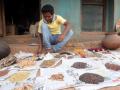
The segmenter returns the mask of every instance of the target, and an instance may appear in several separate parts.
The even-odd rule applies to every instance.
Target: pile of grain
[[[47,68],[53,66],[55,64],[55,60],[44,60],[41,64],[40,66],[43,68]]]
[[[9,70],[4,70],[0,71],[0,77],[4,76],[8,74]]]
[[[52,80],[63,81],[64,77],[63,74],[54,74],[50,76],[52,77],[48,78]]]
[[[97,74],[91,73],[85,73],[83,74],[79,77],[79,81],[80,80],[86,83],[93,84],[97,84],[104,81],[104,77],[101,76]]]
[[[87,67],[87,63],[81,62],[76,62],[70,67],[78,68],[76,69],[86,68]]]
[[[106,68],[112,70],[116,71],[120,70],[120,65],[110,63],[106,63],[105,66]]]
[[[29,67],[30,66],[34,66],[35,65],[35,61],[31,60],[22,60],[18,63],[16,64],[21,68]]]
[[[23,80],[27,79],[30,73],[26,71],[20,71],[16,73],[11,76],[8,80],[12,82],[12,83],[19,82],[23,81]]]

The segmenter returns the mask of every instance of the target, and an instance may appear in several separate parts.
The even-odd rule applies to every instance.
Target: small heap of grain
[[[11,76],[8,80],[12,82],[12,83],[19,82],[23,81],[23,80],[27,79],[30,73],[26,71],[20,71],[16,73]]]
[[[21,68],[29,67],[30,66],[34,66],[35,65],[35,61],[33,60],[22,60],[16,64]]]
[[[87,63],[81,62],[76,62],[70,67],[73,67],[79,69],[86,68],[87,67]]]
[[[48,78],[52,80],[63,81],[64,77],[63,74],[54,74],[50,76],[52,77]]]
[[[85,58],[87,54],[85,50],[81,48],[76,48],[74,49],[74,53],[75,53],[79,55],[84,58],[84,56]]]
[[[112,70],[116,71],[120,70],[120,65],[110,63],[106,63],[105,66],[106,68]]]
[[[55,64],[55,60],[44,60],[41,64],[40,66],[43,68],[47,68],[53,66]]]
[[[0,77],[4,76],[8,74],[9,70],[5,69],[7,70],[4,70],[0,71]]]
[[[79,78],[79,80],[85,82],[85,83],[94,84],[99,84],[99,83],[104,81],[104,77],[103,77],[100,75],[92,73],[86,73],[82,74]]]

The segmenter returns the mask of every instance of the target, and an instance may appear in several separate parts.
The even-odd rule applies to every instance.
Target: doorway
[[[30,1],[26,0],[4,0],[5,14],[6,29],[6,33],[9,34],[9,32],[11,32],[15,34],[16,35],[20,35],[29,34],[29,28],[30,24],[34,23],[38,21],[39,21],[40,17],[40,0],[28,0]]]
[[[105,31],[105,25],[106,27],[105,23],[106,22],[105,19],[106,12],[105,14],[106,6],[106,0],[82,0],[82,31],[92,32],[96,31],[94,32],[98,31],[97,32]]]

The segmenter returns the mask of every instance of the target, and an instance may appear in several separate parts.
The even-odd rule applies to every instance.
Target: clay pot
[[[120,46],[120,36],[117,34],[110,34],[106,35],[102,42],[102,45],[104,48],[114,50],[119,48]]]
[[[0,41],[0,60],[3,58],[7,57],[10,53],[11,51],[9,46],[5,41],[1,40]]]

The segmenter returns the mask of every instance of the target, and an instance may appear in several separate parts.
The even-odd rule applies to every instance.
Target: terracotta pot
[[[119,48],[120,46],[120,35],[116,34],[110,34],[106,35],[107,36],[103,39],[102,44],[102,45],[104,48],[114,50]]]
[[[7,57],[9,55],[11,51],[9,45],[4,41],[0,40],[0,59]]]

